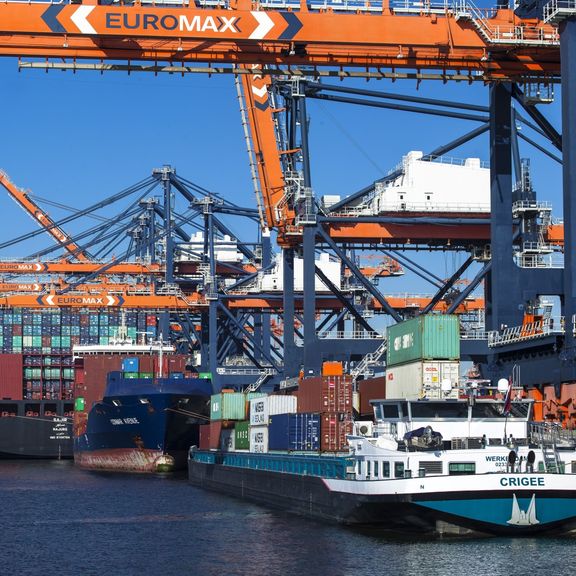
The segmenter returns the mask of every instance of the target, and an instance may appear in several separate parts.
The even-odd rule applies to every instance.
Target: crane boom
[[[80,261],[85,262],[91,260],[48,215],[30,198],[28,194],[13,184],[6,173],[0,169],[0,182],[8,192],[13,199],[49,234],[71,255]]]

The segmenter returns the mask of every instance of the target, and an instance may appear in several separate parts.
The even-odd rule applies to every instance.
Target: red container
[[[14,324],[12,327],[12,334],[15,335],[22,335],[22,325],[20,324]]]
[[[322,451],[331,451],[336,452],[344,450],[348,447],[347,435],[352,434],[353,426],[352,413],[351,412],[333,412],[321,414],[320,439],[320,446]]]
[[[20,354],[0,354],[0,399],[20,400],[23,399],[23,356]]]
[[[206,450],[210,449],[210,444],[211,426],[208,424],[199,426],[199,449]]]
[[[347,412],[352,410],[352,393],[353,389],[352,378],[348,375],[340,376],[326,376],[303,379],[300,384],[297,395],[298,399],[297,410],[302,413],[309,412]]]
[[[208,449],[219,449],[220,445],[220,436],[222,429],[222,421],[213,421],[207,425],[203,425],[210,428],[209,434]]]
[[[360,399],[360,414],[363,418],[365,416],[371,419],[373,418],[373,409],[370,404],[370,400],[383,399],[386,397],[386,380],[385,376],[364,380],[362,380],[357,382]]]
[[[155,315],[147,315],[146,318],[146,325],[149,326],[156,326],[157,322],[157,319]]]

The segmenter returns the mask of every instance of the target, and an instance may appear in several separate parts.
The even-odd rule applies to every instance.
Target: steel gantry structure
[[[205,63],[202,69],[211,73],[228,71],[242,77],[260,186],[261,224],[276,231],[283,250],[284,290],[284,327],[296,325],[293,266],[295,250],[303,253],[303,348],[294,346],[294,329],[284,330],[284,363],[287,377],[302,367],[314,371],[333,347],[320,345],[316,323],[315,277],[319,277],[365,333],[372,329],[349,298],[342,295],[315,263],[316,248],[328,249],[349,270],[380,307],[397,321],[402,317],[363,276],[351,254],[363,244],[397,245],[415,239],[425,245],[440,245],[449,239],[451,245],[479,248],[488,244],[490,255],[477,279],[486,278],[487,327],[498,334],[500,327],[521,326],[537,305],[540,295],[559,295],[563,306],[564,333],[540,339],[537,345],[543,357],[533,375],[535,380],[546,378],[558,382],[575,378],[573,318],[576,304],[573,277],[576,264],[571,250],[566,250],[564,269],[528,270],[516,266],[512,254],[519,241],[530,241],[531,226],[542,214],[533,210],[529,188],[513,203],[513,173],[519,181],[522,168],[514,151],[512,99],[518,101],[537,128],[562,152],[564,180],[564,229],[546,225],[546,244],[572,245],[574,171],[573,120],[575,108],[571,61],[574,53],[574,7],[568,2],[551,1],[541,15],[501,7],[481,11],[468,2],[423,3],[351,0],[342,2],[266,1],[199,0],[194,4],[168,2],[98,3],[91,0],[80,3],[9,2],[0,5],[0,55],[61,59],[56,62],[26,61],[19,65],[81,69],[124,69],[196,71],[191,63]],[[286,100],[293,129],[306,115],[306,99],[322,91],[312,83],[323,77],[403,78],[478,81],[490,84],[490,101],[484,121],[490,138],[491,217],[460,219],[386,217],[346,220],[343,207],[356,206],[371,191],[372,185],[320,214],[312,189],[306,133],[289,132],[284,146],[278,135],[278,95]],[[509,373],[510,364],[528,356],[533,342],[506,342],[502,347],[471,346],[470,356],[482,357],[491,374]],[[528,97],[529,86],[562,82],[563,132],[558,134]],[[217,305],[222,316],[230,310],[217,302],[214,290],[206,325],[212,344],[217,344]],[[455,273],[423,309],[439,304],[460,276]],[[291,94],[277,90],[272,79],[278,76],[291,80]],[[206,242],[206,252],[210,278],[215,278],[213,251]],[[465,289],[446,310],[454,311],[470,292]],[[342,316],[322,321],[341,325]],[[502,343],[504,334],[494,335],[491,342]],[[559,345],[562,351],[560,364],[554,351]],[[350,353],[351,341],[339,348]],[[166,276],[168,284],[171,267],[167,261]],[[265,344],[269,335],[257,336]]]

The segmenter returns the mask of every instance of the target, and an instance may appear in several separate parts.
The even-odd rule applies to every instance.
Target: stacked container
[[[429,398],[433,399],[458,397],[459,361],[460,353],[459,321],[456,315],[425,315],[389,327],[387,331],[388,340],[386,380],[386,398]]]
[[[346,437],[353,432],[353,383],[350,375],[326,375],[325,376],[303,379],[300,383],[297,394],[298,400],[298,411],[302,413],[313,413],[318,414],[320,425],[320,450],[325,451],[341,451],[346,449],[348,445]]]
[[[269,439],[273,436],[272,431],[272,420],[275,415],[295,413],[297,408],[297,397],[280,395],[264,395],[250,400],[250,421],[250,451],[268,452],[269,449],[280,450],[285,450],[289,448],[269,448]]]
[[[292,413],[288,414],[278,414],[270,417],[270,423],[268,427],[268,450],[291,451],[318,451],[320,448],[320,438],[321,430],[320,415],[316,413]]]
[[[13,308],[8,310],[0,310],[0,358],[4,355],[20,354],[22,359],[22,370],[20,376],[21,396],[26,399],[71,399],[73,395],[74,379],[72,353],[72,347],[76,344],[108,344],[111,337],[116,335],[122,322],[122,318],[118,310],[58,309],[42,309]],[[137,334],[146,331],[157,317],[144,311],[125,312],[124,318],[128,336],[136,340]]]

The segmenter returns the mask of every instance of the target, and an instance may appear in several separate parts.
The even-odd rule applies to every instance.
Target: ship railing
[[[565,430],[559,423],[539,422],[531,422],[529,425],[529,438],[532,443],[543,445],[547,445],[559,447],[572,447],[576,445],[576,431],[572,430]]]
[[[437,213],[459,214],[466,213],[490,213],[490,203],[484,203],[471,204],[457,203],[417,202],[401,201],[385,202],[381,201],[375,206],[373,201],[371,204],[342,208],[335,212],[329,212],[330,217],[376,216],[383,213],[396,212],[417,212],[428,213],[432,212]]]

